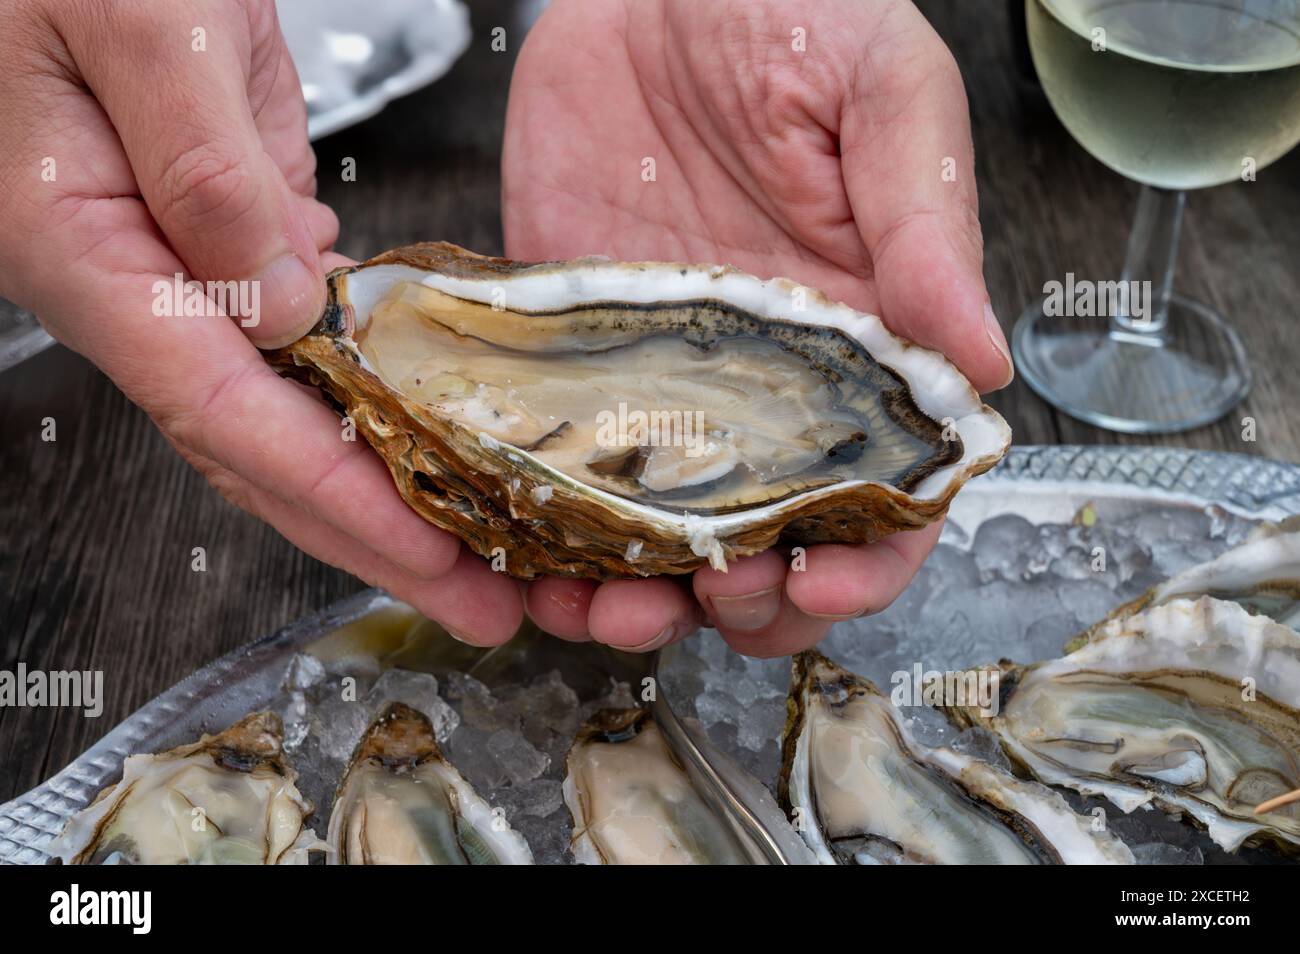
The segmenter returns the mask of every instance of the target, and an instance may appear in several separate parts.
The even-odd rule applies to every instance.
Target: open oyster
[[[1234,850],[1247,841],[1271,840],[1284,846],[1300,846],[1300,803],[1290,803],[1256,815],[1254,807],[1300,787],[1300,634],[1263,616],[1251,615],[1237,604],[1204,597],[1196,601],[1178,599],[1108,623],[1079,648],[1063,658],[1025,667],[1003,662],[1001,711],[990,719],[967,707],[949,711],[959,723],[984,725],[998,736],[1010,756],[1041,780],[1107,798],[1126,812],[1149,803],[1191,815],[1224,850]]]
[[[503,556],[509,573],[528,579],[541,573],[601,577],[681,573],[766,549],[776,543],[865,542],[937,519],[964,481],[996,464],[1009,443],[1009,429],[944,357],[894,337],[880,321],[782,279],[764,281],[728,268],[593,260],[531,264],[485,257],[442,243],[410,246],[331,274],[325,316],[307,336],[271,357],[274,364],[325,389],[385,459],[405,500],[428,520],[461,536],[478,554]]]
[[[1250,611],[1264,615],[1300,630],[1300,519],[1293,518],[1280,524],[1265,523],[1254,529],[1245,542],[1211,561],[1187,569],[1151,591],[1147,605],[1159,605],[1176,598],[1192,598],[1206,595],[1239,603]]]
[[[47,851],[67,864],[306,864],[309,849],[323,846],[304,822],[313,807],[295,788],[296,773],[283,757],[281,720],[274,713],[262,712],[250,715],[224,731],[159,754],[130,756],[124,761],[122,781],[100,793],[92,804],[73,818]]]
[[[1133,853],[1111,833],[1093,828],[1093,820],[1076,814],[1057,793],[948,748],[929,748],[914,740],[895,706],[870,682],[838,666],[820,654],[809,650],[795,657],[778,795],[819,861],[824,864],[927,863],[954,864],[1133,864]]]
[[[576,859],[583,864],[751,864],[773,860],[764,856],[742,821],[711,797],[707,787],[698,784],[648,709],[602,710],[582,727],[569,753],[563,793],[574,820],[573,851]]]
[[[328,829],[331,864],[375,865],[390,864],[448,865],[487,864],[533,864],[533,856],[523,837],[509,826],[502,812],[493,810],[440,753],[429,718],[401,702],[388,703],[363,735],[335,798]]]
[[[1112,622],[1175,599],[1208,596],[1237,603],[1250,612],[1266,616],[1300,631],[1300,518],[1293,517],[1280,523],[1262,523],[1254,529],[1244,542],[1210,561],[1190,567],[1120,608],[1070,642],[1065,649],[1070,652],[1082,646]]]

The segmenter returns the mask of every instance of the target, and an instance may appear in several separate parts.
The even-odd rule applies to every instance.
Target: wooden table
[[[88,362],[58,346],[0,377],[0,669],[97,669],[105,671],[104,712],[95,720],[72,710],[0,708],[0,802],[45,780],[141,704],[211,659],[362,587],[362,583],[299,552],[270,529],[226,503],[177,457],[148,421]],[[1055,120],[1039,90],[1019,75],[1006,6],[997,2],[959,3],[925,2],[926,13],[953,48],[966,78],[973,116],[989,282],[995,307],[1008,328],[1024,303],[1067,271],[1094,278],[1113,277],[1119,269],[1137,188],[1086,155]],[[391,106],[381,116],[318,143],[321,197],[338,211],[344,227],[338,250],[358,258],[407,242],[440,237],[483,252],[501,252],[498,161],[512,56],[489,51],[489,29],[504,24],[515,51],[534,3],[474,0],[474,46],[444,80]],[[1230,185],[1190,196],[1177,284],[1229,314],[1246,337],[1256,372],[1255,391],[1229,420],[1162,443],[1299,459],[1300,335],[1294,320],[1300,297],[1300,157],[1300,150],[1262,172],[1256,183]],[[1110,434],[1059,415],[1018,382],[990,400],[1008,418],[1020,443],[1147,441]],[[344,184],[335,173],[346,156],[356,158],[358,180]],[[50,415],[58,421],[58,442],[40,441],[41,420]],[[193,546],[207,547],[208,572],[190,571]],[[1239,419],[1256,418],[1258,441],[1242,442]]]

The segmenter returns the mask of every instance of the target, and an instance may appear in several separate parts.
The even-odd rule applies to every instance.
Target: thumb
[[[909,47],[909,54],[891,61],[889,51],[878,52],[874,68],[858,71],[860,87],[847,101],[841,124],[842,170],[855,219],[873,265],[883,320],[896,332],[948,356],[980,392],[1001,388],[1014,376],[1007,343],[991,306],[982,273],[983,256],[967,102],[959,72],[948,50],[918,12],[906,5],[917,22],[904,24],[905,38],[894,34],[889,48]]]
[[[283,43],[274,15],[246,16],[235,7],[198,0],[161,4],[122,0],[105,8],[113,43],[102,43],[103,23],[69,22],[68,45],[85,77],[116,128],[149,211],[191,274],[201,280],[250,281],[253,286],[242,295],[241,326],[259,347],[275,347],[296,339],[317,319],[324,302],[324,273],[303,205],[262,143],[249,102],[249,87],[271,84],[275,77],[262,74],[279,68]]]

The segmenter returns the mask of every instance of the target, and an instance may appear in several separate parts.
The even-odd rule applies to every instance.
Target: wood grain
[[[92,721],[71,710],[0,708],[0,802],[46,779],[149,698],[221,654],[362,587],[359,582],[302,554],[267,527],[226,503],[178,458],[143,414],[88,362],[58,346],[0,377],[0,668],[103,669],[106,693],[103,715]],[[975,136],[989,287],[1007,330],[1024,303],[1065,272],[1105,279],[1119,270],[1137,188],[1086,155],[1057,122],[1036,86],[1022,78],[1004,3],[926,2],[922,9],[952,47],[966,78]],[[498,161],[510,71],[533,3],[474,1],[474,45],[443,81],[394,104],[379,116],[318,143],[320,196],[338,211],[343,227],[339,250],[356,258],[417,240],[445,239],[485,253],[501,253]],[[1255,390],[1233,419],[1161,443],[1298,459],[1300,418],[1295,411],[1300,348],[1295,319],[1300,296],[1300,156],[1299,152],[1262,171],[1258,181],[1193,194],[1188,204],[1177,286],[1229,314],[1244,333],[1257,373]],[[1023,443],[1131,441],[1058,415],[1018,382],[992,399]],[[1242,443],[1238,419],[1247,414],[1258,421],[1258,442]],[[506,25],[509,51],[491,52],[489,29]],[[192,547],[207,548],[207,572],[190,570]],[[346,156],[356,159],[357,181],[343,183],[338,173]],[[57,441],[39,439],[45,417],[57,421]]]

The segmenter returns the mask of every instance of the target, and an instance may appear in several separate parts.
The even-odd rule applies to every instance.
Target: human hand
[[[503,162],[503,198],[507,255],[531,261],[601,254],[620,259],[727,263],[761,276],[787,276],[882,318],[896,333],[946,354],[981,391],[1006,386],[1012,363],[985,290],[968,112],[962,81],[949,51],[908,0],[712,0],[556,0],[529,34],[512,81]],[[539,625],[562,636],[647,651],[690,633],[703,607],[733,649],[751,655],[782,655],[816,644],[834,621],[882,610],[907,586],[939,536],[939,524],[863,546],[826,545],[809,548],[800,572],[774,550],[732,563],[726,575],[707,568],[693,574],[693,593],[666,578],[602,583],[546,579],[529,585],[526,606]],[[646,157],[655,160],[654,182],[642,178]],[[796,49],[801,28],[807,49]]]
[[[304,551],[389,590],[473,643],[500,643],[511,636],[522,617],[521,589],[405,506],[381,460],[364,444],[343,441],[337,416],[312,394],[272,372],[256,349],[293,341],[317,320],[324,300],[324,270],[345,261],[328,253],[339,228],[332,212],[315,199],[315,166],[298,79],[279,31],[272,0],[0,0],[0,223],[0,294],[34,310],[54,337],[91,359],[152,417],[172,444],[228,499],[267,521]],[[155,316],[156,284],[184,271],[198,280],[249,280],[261,295],[256,324],[245,328],[226,317]]]

